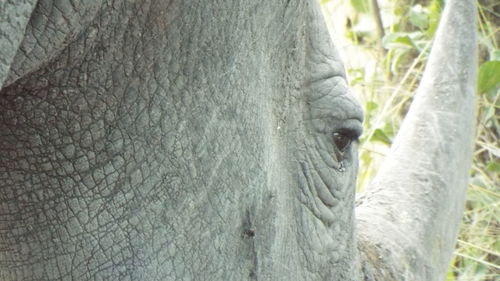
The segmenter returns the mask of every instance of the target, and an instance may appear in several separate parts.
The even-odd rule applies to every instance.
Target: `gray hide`
[[[475,79],[475,1],[449,0],[423,83],[390,157],[372,188],[361,199],[354,218],[354,190],[357,167],[357,137],[361,134],[362,110],[348,91],[343,65],[326,31],[317,1],[189,1],[121,0],[25,1],[9,0],[0,2],[0,122],[0,280],[347,280],[443,280],[460,220],[471,155]]]

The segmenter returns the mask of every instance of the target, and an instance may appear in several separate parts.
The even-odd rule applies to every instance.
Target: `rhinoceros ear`
[[[24,34],[32,13],[38,1],[36,0],[9,0],[5,1],[0,1],[0,90],[9,73],[11,64],[15,56],[24,37]]]

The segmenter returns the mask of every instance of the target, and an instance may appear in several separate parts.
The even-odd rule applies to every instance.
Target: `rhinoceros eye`
[[[351,144],[353,140],[353,137],[352,137],[348,134],[340,132],[335,132],[337,133],[333,133],[333,141],[339,153],[340,152],[342,155],[348,149]]]

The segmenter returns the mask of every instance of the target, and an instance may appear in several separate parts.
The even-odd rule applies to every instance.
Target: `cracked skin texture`
[[[85,8],[82,1],[39,1],[26,28],[27,33],[13,62],[0,96],[0,242],[0,280],[356,280],[352,232],[353,184],[357,168],[355,146],[349,149],[342,171],[335,170],[341,160],[319,154],[334,152],[328,140],[333,130],[352,118],[348,126],[360,128],[361,110],[348,95],[342,64],[332,47],[315,3],[307,1],[274,1],[252,5],[245,1],[214,1],[210,3],[188,3],[184,1],[95,1]]]
[[[472,151],[475,79],[475,0],[448,0],[443,15],[444,27],[440,27],[422,82],[392,151],[373,184],[356,203],[356,223],[354,219],[354,190],[357,167],[357,142],[342,148],[335,136],[341,133],[353,141],[361,132],[362,110],[348,91],[343,65],[331,42],[315,0],[248,1],[112,0],[91,1],[7,0],[0,3],[0,32],[7,34],[0,41],[0,280],[149,280],[353,280],[441,280],[448,266],[462,211]]]

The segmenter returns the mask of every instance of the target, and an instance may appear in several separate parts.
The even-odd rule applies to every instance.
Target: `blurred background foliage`
[[[388,150],[408,109],[423,72],[445,0],[320,0],[327,24],[334,35],[333,40],[344,60],[352,92],[363,103],[365,110],[365,132],[361,139],[360,160],[360,172],[358,182],[358,191],[363,190],[364,186],[371,181]],[[500,280],[500,148],[499,144],[500,134],[500,0],[478,0],[479,57],[477,99],[477,127],[474,157],[464,217],[455,252],[446,281],[469,281]]]

